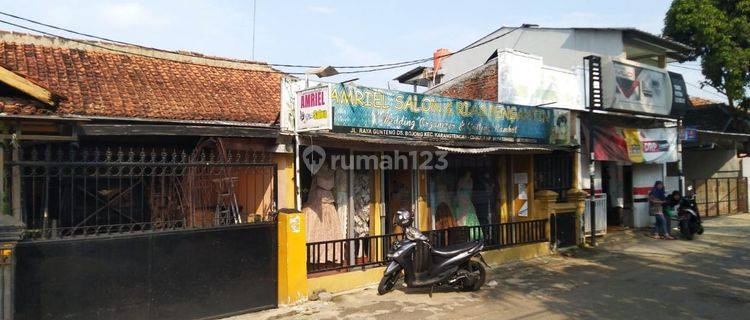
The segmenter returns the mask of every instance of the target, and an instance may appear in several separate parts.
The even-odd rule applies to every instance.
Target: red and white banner
[[[677,148],[677,128],[664,128],[642,129],[598,126],[594,126],[595,138],[594,152],[597,160],[606,161],[621,161],[633,163],[665,163],[678,161]]]

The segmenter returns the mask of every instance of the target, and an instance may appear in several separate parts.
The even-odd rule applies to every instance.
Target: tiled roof
[[[690,102],[693,107],[701,107],[720,104],[724,103],[712,100],[699,97],[694,97],[690,96]]]
[[[280,79],[282,75],[265,64],[231,60],[219,60],[195,54],[181,55],[155,50],[101,43],[95,44],[129,52],[122,53],[54,38],[0,31],[0,63],[12,71],[24,75],[62,97],[54,113],[123,118],[136,118],[182,120],[208,120],[235,121],[247,123],[270,124],[276,121],[280,105]],[[32,112],[30,108],[15,108],[21,112]]]
[[[33,99],[9,97],[0,97],[0,112],[7,114],[20,115],[42,115],[51,113],[49,106]]]

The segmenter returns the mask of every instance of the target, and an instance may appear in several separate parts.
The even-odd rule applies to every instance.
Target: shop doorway
[[[384,178],[385,216],[384,230],[385,234],[402,233],[401,229],[396,223],[395,219],[397,211],[402,210],[408,210],[416,216],[417,212],[415,204],[416,202],[415,191],[416,185],[415,180],[415,171],[407,169],[401,169],[397,170],[383,170]]]
[[[608,226],[620,226],[628,224],[628,218],[632,212],[633,192],[633,183],[632,166],[624,165],[614,162],[602,162],[602,193],[606,195],[606,214]]]

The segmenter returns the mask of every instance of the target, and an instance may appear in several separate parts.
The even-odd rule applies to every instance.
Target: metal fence
[[[261,221],[275,220],[277,197],[277,170],[268,153],[227,151],[219,143],[200,146],[192,150],[129,148],[77,148],[68,146],[42,145],[22,149],[10,161],[6,161],[6,182],[8,189],[21,194],[10,201],[3,199],[15,210],[20,207],[20,214],[27,227],[26,237],[50,239],[100,235],[110,235],[149,231],[207,227]]]
[[[593,202],[595,206],[596,220],[596,235],[602,235],[606,234],[608,221],[607,220],[607,194],[596,194]],[[589,198],[587,198],[585,204],[584,218],[585,230],[586,235],[591,235],[591,217],[590,213],[592,200]]]
[[[368,266],[381,265],[386,262],[386,255],[394,241],[402,239],[404,234],[381,235],[308,243],[307,244],[307,270],[308,274],[355,268],[364,268]],[[430,239],[431,246],[438,248],[463,243],[474,240],[483,240],[485,244],[485,250],[548,241],[547,232],[548,219],[485,225],[469,227],[457,227],[422,232]]]
[[[720,178],[698,179],[692,180],[692,184],[695,189],[696,195],[696,203],[700,214],[707,217],[712,216],[740,213],[748,211],[747,205],[748,201],[747,186],[747,177],[732,177],[730,178]]]

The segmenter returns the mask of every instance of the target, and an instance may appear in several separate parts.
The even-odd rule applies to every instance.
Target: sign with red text
[[[328,86],[323,86],[298,92],[297,95],[295,110],[295,128],[297,132],[320,130],[332,130],[332,113],[330,95],[330,90]]]
[[[608,126],[594,126],[595,138],[594,152],[597,160],[604,161],[620,161],[634,163],[666,163],[678,161],[677,144],[678,133],[676,127],[668,128],[656,128],[646,129],[624,128]]]

